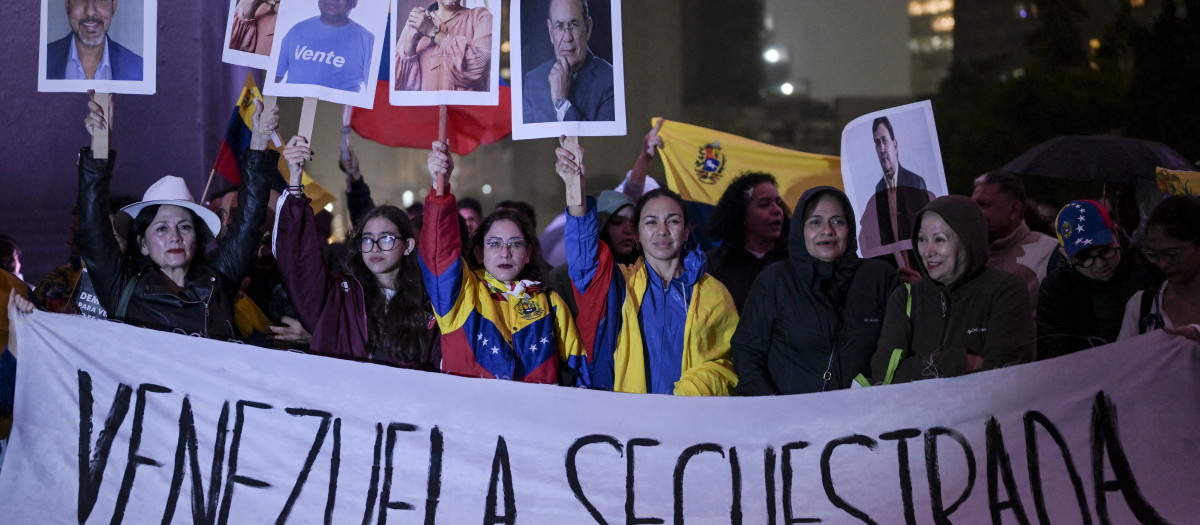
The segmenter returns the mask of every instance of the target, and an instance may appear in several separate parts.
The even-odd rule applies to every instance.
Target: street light
[[[783,95],[787,96],[791,95],[794,91],[794,86],[789,82],[785,82],[780,86],[780,90]]]
[[[769,63],[776,63],[780,61],[781,57],[781,53],[777,49],[773,48],[768,48],[763,54],[763,59]]]

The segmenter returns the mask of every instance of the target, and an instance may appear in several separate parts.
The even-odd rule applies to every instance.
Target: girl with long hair
[[[416,253],[416,238],[412,222],[404,211],[392,205],[379,206],[362,217],[354,229],[346,256],[344,274],[327,268],[321,250],[324,239],[320,238],[309,200],[300,184],[303,163],[312,156],[304,137],[293,137],[283,152],[291,172],[289,187],[280,198],[273,240],[282,280],[300,322],[314,336],[310,347],[314,352],[373,361],[408,368],[437,371],[440,363],[440,347],[437,329],[427,302]]]

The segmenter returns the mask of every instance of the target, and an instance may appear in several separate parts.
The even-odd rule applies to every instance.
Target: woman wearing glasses
[[[1038,334],[1037,349],[1038,359],[1046,359],[1113,342],[1118,336],[1128,299],[1139,290],[1157,288],[1163,279],[1162,273],[1137,250],[1131,248],[1127,237],[1111,220],[1104,208],[1094,201],[1082,200],[1069,203],[1058,213],[1054,222],[1056,235],[1068,262],[1050,271],[1042,282],[1038,298],[1037,330]]]
[[[434,180],[432,190],[426,198],[420,244],[421,269],[437,320],[442,332],[442,371],[460,376],[494,378],[535,383],[558,383],[561,369],[571,385],[588,386],[588,378],[576,374],[583,357],[583,348],[568,308],[559,296],[543,287],[536,265],[528,264],[537,236],[524,216],[508,211],[498,211],[486,217],[474,234],[474,245],[482,248],[482,269],[471,271],[462,257],[460,222],[456,201],[447,184],[438,186],[438,174],[446,181],[453,170],[453,162],[446,143],[434,142],[428,158],[428,168]]]
[[[1172,196],[1160,203],[1147,220],[1147,237],[1143,254],[1166,275],[1161,286],[1148,288],[1133,295],[1126,305],[1119,340],[1161,328],[1176,335],[1184,335],[1192,339],[1200,339],[1200,251],[1197,246],[1200,241],[1200,201],[1190,196]]]
[[[345,275],[325,267],[321,246],[326,242],[318,233],[309,198],[303,192],[300,183],[303,163],[312,156],[304,137],[293,137],[283,152],[291,172],[288,190],[280,197],[273,240],[282,280],[299,320],[313,335],[311,347],[314,352],[374,361],[407,368],[438,371],[440,359],[439,334],[426,298],[416,253],[416,240],[410,219],[402,209],[388,205],[379,206],[368,213],[355,226],[345,261]]]
[[[738,381],[731,359],[730,339],[740,319],[733,299],[723,284],[706,272],[707,255],[687,242],[692,225],[679,195],[662,188],[644,194],[633,210],[638,239],[644,256],[629,267],[616,264],[611,249],[599,241],[599,228],[593,199],[582,205],[570,205],[564,233],[569,273],[577,295],[579,332],[589,347],[587,369],[595,387],[623,392],[677,395],[733,395]],[[556,172],[566,181],[579,177],[580,193],[584,193],[583,160],[561,146],[557,151]]]

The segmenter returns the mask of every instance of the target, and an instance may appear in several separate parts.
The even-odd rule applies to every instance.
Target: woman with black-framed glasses
[[[1046,359],[1114,342],[1118,335],[1128,299],[1140,290],[1158,286],[1163,280],[1162,273],[1137,250],[1131,247],[1128,239],[1099,203],[1087,199],[1069,202],[1056,216],[1054,223],[1060,251],[1068,262],[1048,272],[1041,285],[1038,300],[1037,326],[1038,330],[1037,354],[1039,359]]]
[[[283,152],[291,173],[290,186],[279,199],[273,240],[282,280],[300,322],[314,336],[310,347],[314,352],[385,363],[406,368],[439,371],[441,358],[439,334],[424,289],[416,253],[416,240],[411,220],[403,210],[390,205],[376,207],[361,218],[355,226],[344,263],[345,274],[326,267],[321,248],[325,241],[318,235],[310,199],[304,194],[300,181],[304,162],[312,157],[304,137],[293,137]]]
[[[590,378],[579,373],[584,357],[584,350],[572,316],[564,301],[540,282],[541,276],[529,257],[537,250],[535,229],[523,215],[510,211],[497,211],[485,218],[474,234],[472,244],[482,248],[482,268],[474,270],[468,267],[464,258],[457,202],[447,182],[453,170],[453,162],[447,143],[434,142],[428,158],[428,170],[435,181],[424,203],[424,216],[420,242],[421,269],[437,321],[443,333],[443,372],[461,376],[502,379],[525,382],[589,386]]]
[[[1127,303],[1119,337],[1123,339],[1161,328],[1176,335],[1184,335],[1192,339],[1200,339],[1200,248],[1200,200],[1190,196],[1172,196],[1160,203],[1147,219],[1146,242],[1141,253],[1161,270],[1166,279],[1160,286],[1148,288],[1133,295]]]

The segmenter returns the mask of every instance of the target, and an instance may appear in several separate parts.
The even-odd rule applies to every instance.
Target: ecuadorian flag
[[[226,136],[220,147],[213,169],[233,184],[240,184],[242,154],[250,143],[253,113],[255,108],[253,100],[261,100],[262,96],[251,74],[248,74],[243,89],[231,116]],[[312,200],[311,204],[315,212],[336,200],[335,196],[314,180],[306,173],[302,173],[302,183],[305,187],[305,192]],[[281,156],[278,165],[278,175],[271,183],[274,189],[281,191],[286,187],[290,172],[284,159]],[[272,137],[271,149],[281,151],[283,144],[277,135]]]

